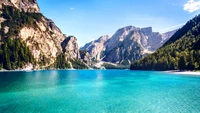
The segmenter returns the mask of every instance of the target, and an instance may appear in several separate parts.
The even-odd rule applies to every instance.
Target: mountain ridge
[[[162,34],[161,34],[157,32],[153,32],[152,27],[138,28],[140,27],[131,26],[127,26],[117,30],[114,35],[106,40],[105,39],[103,43],[97,41],[102,37],[98,39],[87,44],[80,49],[85,50],[89,52],[93,59],[93,61],[103,61],[115,63],[126,64],[126,65],[131,63],[142,58],[148,54],[152,53],[157,49],[168,39],[169,39],[172,34],[176,32],[176,30],[167,32]],[[98,48],[98,53],[97,50],[94,48]],[[101,56],[97,58],[96,56]],[[134,55],[131,53],[135,53]],[[104,49],[99,49],[102,48]],[[133,48],[138,48],[136,49]]]

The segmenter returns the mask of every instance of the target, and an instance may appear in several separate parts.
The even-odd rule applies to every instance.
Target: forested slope
[[[199,70],[200,68],[200,15],[198,15],[191,20],[189,21],[170,38],[163,46],[154,53],[138,61],[137,61],[131,65],[131,70]]]

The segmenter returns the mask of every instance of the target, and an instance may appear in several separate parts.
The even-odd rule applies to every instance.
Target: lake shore
[[[200,76],[200,71],[185,71],[175,70],[172,70],[168,71],[164,71],[164,72],[176,74],[189,75],[196,75]]]
[[[191,75],[200,76],[200,71],[186,71],[174,70],[170,70],[168,71],[160,71],[163,72],[175,74],[186,75]],[[75,69],[36,69],[38,70],[34,69],[36,70],[0,70],[0,72],[28,72],[37,71],[52,70],[77,70]]]
[[[77,70],[75,69],[35,69],[33,70],[0,70],[0,72],[28,72],[37,71],[41,71],[50,70],[48,71],[57,70]]]

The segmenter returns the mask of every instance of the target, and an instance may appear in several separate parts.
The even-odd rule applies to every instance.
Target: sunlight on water
[[[182,112],[183,113],[200,113],[200,77],[194,76],[184,76],[160,72],[144,72],[140,71],[118,70],[106,70],[102,71],[98,70],[88,71],[79,70],[69,71],[57,71],[44,71],[22,72],[4,72],[0,73],[0,113],[9,112],[15,112],[19,113],[26,112],[34,113],[39,112],[53,113],[57,112],[70,113],[97,113],[95,112],[104,113],[110,112],[117,113],[154,113],[159,112],[163,113],[167,112],[174,113]]]

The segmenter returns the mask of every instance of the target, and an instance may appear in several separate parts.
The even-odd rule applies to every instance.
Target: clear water
[[[45,71],[23,72],[4,72],[0,73],[0,113],[49,113],[168,113],[200,113],[200,77],[176,75],[162,72],[149,72],[122,70],[107,70],[103,71],[99,70],[86,71],[82,70],[70,71]]]

